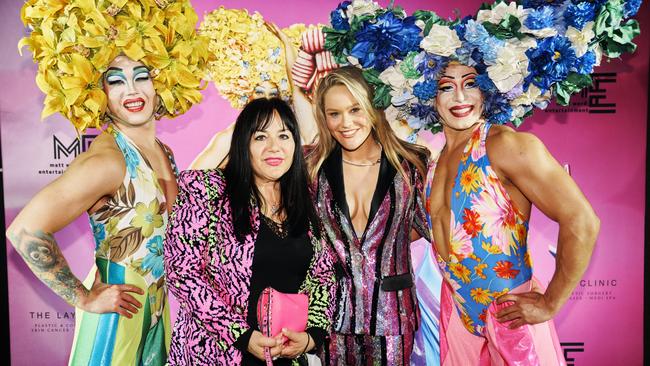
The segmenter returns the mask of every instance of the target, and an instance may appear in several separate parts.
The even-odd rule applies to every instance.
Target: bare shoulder
[[[508,126],[498,125],[493,125],[490,129],[486,145],[489,155],[500,160],[503,157],[507,157],[510,159],[515,159],[525,157],[530,157],[540,153],[546,153],[546,148],[540,139],[533,134],[526,132],[517,131]]]
[[[123,155],[112,137],[105,133],[98,136],[93,142],[88,149],[73,160],[65,174],[73,178],[82,178],[86,181],[101,180],[105,181],[111,185],[119,185],[122,181],[126,170],[126,166]]]

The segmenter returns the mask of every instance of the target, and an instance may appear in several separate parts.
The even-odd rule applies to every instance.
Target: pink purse
[[[288,294],[280,292],[270,287],[266,287],[262,292],[258,300],[257,309],[257,314],[258,324],[263,335],[267,337],[274,337],[280,334],[284,328],[297,332],[301,332],[305,331],[307,325],[308,311],[308,297],[304,294]],[[265,348],[264,352],[267,366],[272,366],[272,361],[270,354],[270,348]],[[282,341],[286,341],[285,337]]]

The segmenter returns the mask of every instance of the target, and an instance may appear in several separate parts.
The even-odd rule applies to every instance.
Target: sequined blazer
[[[335,265],[337,276],[337,292],[333,328],[335,332],[343,334],[359,334],[381,336],[408,334],[414,332],[418,327],[420,318],[414,284],[410,253],[410,234],[413,228],[423,237],[429,238],[422,199],[423,179],[412,164],[403,159],[402,166],[410,179],[405,179],[389,162],[386,156],[382,154],[379,176],[372,200],[368,223],[364,233],[359,239],[352,225],[346,198],[343,178],[341,149],[337,147],[324,162],[319,172],[315,192],[316,206],[328,240],[336,254]]]

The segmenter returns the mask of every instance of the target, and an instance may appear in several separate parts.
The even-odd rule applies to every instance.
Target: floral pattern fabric
[[[491,166],[486,151],[485,143],[491,124],[481,124],[475,131],[465,147],[454,183],[451,200],[449,251],[450,257],[448,263],[437,253],[437,260],[444,277],[454,292],[453,297],[463,323],[469,332],[479,336],[483,334],[488,307],[495,299],[532,278],[532,264],[527,248],[528,221],[517,209]],[[436,164],[436,160],[430,164],[425,193],[429,197]],[[427,214],[429,209],[427,200]]]
[[[89,216],[95,242],[95,257],[110,261],[111,265],[117,264],[134,271],[143,277],[152,295],[151,303],[163,306],[165,298],[157,299],[158,295],[166,297],[166,290],[158,291],[156,285],[164,275],[163,256],[163,241],[168,219],[166,208],[166,199],[155,172],[130,139],[111,125],[107,130],[114,138],[125,159],[126,171],[123,182],[115,195],[109,199],[103,207]],[[170,151],[161,143],[160,144],[169,157],[174,174],[179,175]],[[162,310],[151,308],[152,316]],[[151,286],[155,287],[152,291]]]

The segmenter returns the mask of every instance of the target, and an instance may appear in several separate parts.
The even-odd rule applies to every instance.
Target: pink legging
[[[499,323],[496,318],[495,313],[507,304],[496,305],[494,301],[488,308],[488,313],[483,337],[477,336],[469,332],[464,326],[460,318],[452,297],[452,291],[447,283],[443,281],[440,316],[441,320],[440,342],[442,366],[463,366],[540,365],[549,366],[566,365],[553,322],[549,321],[539,324],[522,326],[516,329],[507,329],[507,323]],[[530,291],[533,281],[529,281],[514,289],[511,293],[520,293]]]

